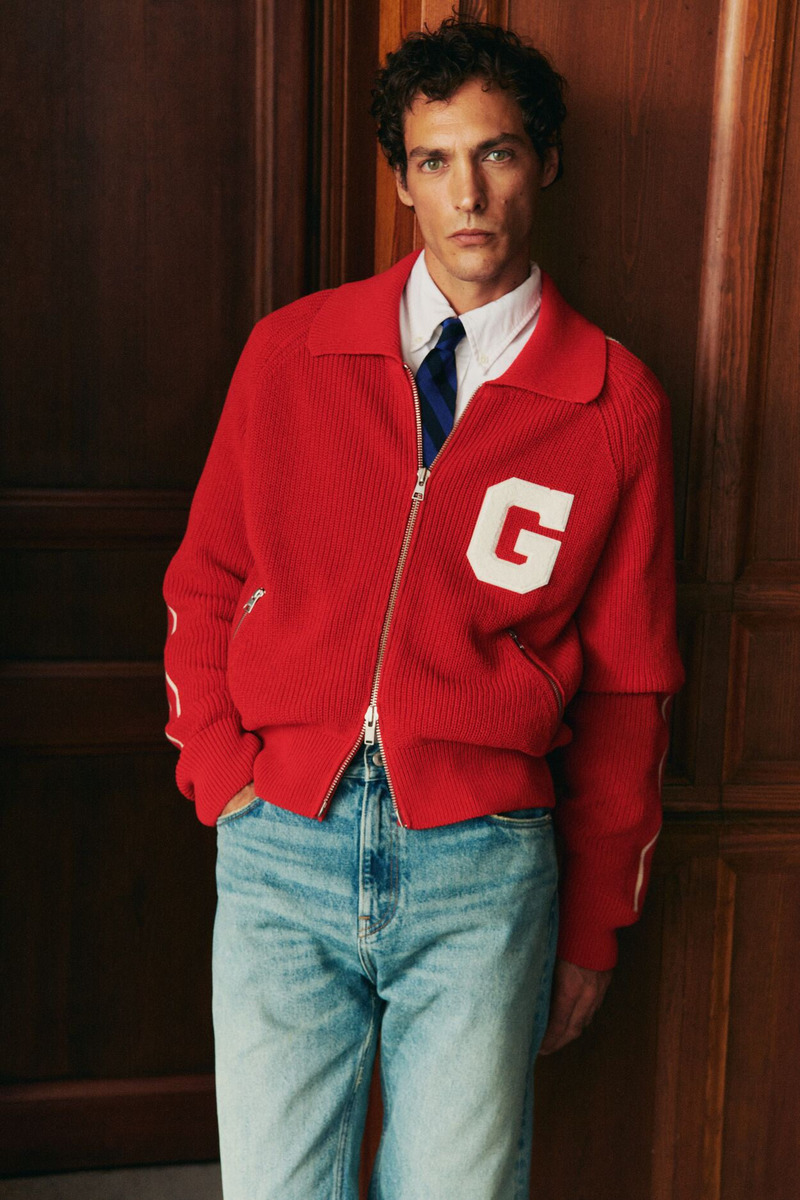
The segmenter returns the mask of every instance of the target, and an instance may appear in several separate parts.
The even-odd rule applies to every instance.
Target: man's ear
[[[551,146],[547,150],[542,161],[542,171],[540,185],[541,188],[546,188],[552,183],[558,174],[559,160],[559,151],[555,146]]]
[[[397,193],[402,203],[409,208],[413,208],[413,200],[405,185],[403,169],[399,165],[394,168],[394,175]]]

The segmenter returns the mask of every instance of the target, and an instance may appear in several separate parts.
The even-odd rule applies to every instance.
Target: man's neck
[[[531,268],[530,260],[526,259],[512,265],[499,277],[491,280],[479,280],[473,281],[457,279],[444,269],[434,255],[425,248],[424,253],[426,266],[433,281],[445,297],[457,315],[461,315],[474,309],[479,308],[518,288],[528,278]]]

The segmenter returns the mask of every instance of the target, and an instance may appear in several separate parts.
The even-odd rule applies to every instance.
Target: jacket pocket
[[[563,716],[565,704],[564,695],[561,685],[553,674],[523,642],[514,628],[508,628],[506,632],[521,655],[543,675],[550,686],[557,711],[558,721],[560,722]]]
[[[257,588],[243,606],[241,613],[233,629],[232,639],[236,637],[244,621],[252,612],[255,606],[262,597],[266,594],[264,589]]]

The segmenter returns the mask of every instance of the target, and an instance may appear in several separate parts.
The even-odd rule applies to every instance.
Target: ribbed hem
[[[198,818],[205,825],[213,826],[227,803],[235,794],[253,780],[253,764],[261,748],[261,741],[255,734],[243,731],[234,719],[215,722],[191,739],[181,753],[176,772],[176,778],[179,789],[195,802]]]

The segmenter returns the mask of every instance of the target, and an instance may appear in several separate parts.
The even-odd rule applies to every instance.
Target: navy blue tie
[[[453,427],[457,392],[457,378],[455,360],[455,348],[466,333],[460,318],[450,317],[443,321],[441,334],[435,347],[428,353],[417,371],[416,382],[419,395],[423,434],[423,460],[426,467],[430,466]]]

